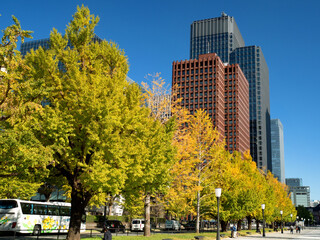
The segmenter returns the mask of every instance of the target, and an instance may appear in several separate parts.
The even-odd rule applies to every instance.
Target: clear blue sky
[[[101,17],[95,32],[102,38],[116,42],[125,52],[128,57],[130,65],[129,76],[137,82],[145,81],[144,77],[149,73],[161,72],[169,84],[171,80],[171,65],[173,61],[188,59],[190,44],[190,24],[195,20],[218,17],[222,11],[235,18],[246,44],[261,46],[269,68],[271,117],[280,119],[284,127],[285,155],[285,177],[302,178],[304,185],[311,187],[311,199],[320,200],[320,155],[319,151],[320,147],[320,102],[319,97],[320,82],[318,70],[320,53],[319,47],[320,31],[320,1],[316,0],[299,1],[295,0],[270,0],[266,1],[246,0],[197,0],[99,0],[82,1],[74,0],[57,0],[53,1],[33,0],[17,0],[13,1],[2,1],[0,11],[0,30],[12,23],[10,15],[15,15],[21,22],[23,29],[34,31],[34,39],[47,38],[54,27],[62,33],[75,12],[77,4],[88,6],[92,13]]]

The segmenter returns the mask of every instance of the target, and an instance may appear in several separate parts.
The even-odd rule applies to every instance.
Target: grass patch
[[[216,238],[216,233],[184,233],[186,234],[181,233],[178,233],[174,234],[154,234],[149,237],[139,236],[117,236],[113,235],[112,238],[114,240],[140,240],[145,239],[160,240],[164,239],[183,240],[187,239],[190,240],[194,240],[194,237],[197,236],[205,236],[205,240],[215,240]],[[101,240],[101,237],[96,237],[94,238],[80,238],[83,240]],[[230,233],[226,233],[228,237],[230,234]]]
[[[144,240],[148,239],[157,240],[167,239],[180,240],[184,240],[189,239],[187,240],[192,240],[196,239],[193,237],[198,236],[202,236],[206,237],[203,239],[208,240],[216,240],[216,233],[177,233],[173,234],[154,234],[149,237],[139,236],[133,236],[135,235],[129,236],[115,236],[115,234],[113,234],[112,239],[115,240]],[[248,235],[247,232],[251,232],[251,235],[257,234],[255,230],[242,230],[239,232],[240,236],[244,236]],[[231,236],[231,231],[226,231],[228,232],[220,232],[221,235],[224,235],[225,239]],[[91,238],[81,238],[81,240],[101,240],[101,237],[93,237]]]

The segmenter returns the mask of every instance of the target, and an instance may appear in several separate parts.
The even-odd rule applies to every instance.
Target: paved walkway
[[[303,240],[307,239],[312,240],[320,240],[320,229],[306,229],[300,232],[302,233],[295,233],[295,230],[293,234],[292,234],[288,231],[284,231],[284,233],[282,235],[281,232],[266,232],[266,237],[262,237],[262,235],[251,235],[243,237],[241,237],[235,238],[238,240],[250,240],[259,239],[278,240],[286,240],[288,239]],[[224,238],[224,240],[227,239],[236,239],[234,238]]]

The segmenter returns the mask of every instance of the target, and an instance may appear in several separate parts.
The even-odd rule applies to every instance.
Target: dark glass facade
[[[223,62],[229,62],[230,53],[236,48],[245,46],[244,41],[233,17],[228,16],[223,13],[221,17],[195,21],[191,25],[191,38],[190,59],[196,59],[200,54],[213,53],[217,53],[217,54]]]
[[[25,42],[21,44],[20,51],[22,55],[23,56],[25,56],[29,51],[30,53],[31,49],[36,50],[40,47],[44,48],[45,49],[49,49],[50,47],[50,39],[48,38],[44,39],[42,39],[30,41]],[[103,41],[97,36],[96,36],[92,39],[95,41]],[[67,45],[71,47],[71,44],[69,44]]]
[[[22,56],[25,56],[29,51],[30,53],[31,49],[35,50],[41,47],[45,49],[49,49],[50,45],[50,42],[49,38],[44,39],[36,40],[35,40],[22,43],[20,49],[20,53],[21,51]]]

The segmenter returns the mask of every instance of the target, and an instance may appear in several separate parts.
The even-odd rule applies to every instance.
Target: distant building
[[[221,135],[225,136],[226,142],[226,148],[231,152],[235,150],[242,152],[246,151],[250,148],[249,135],[249,110],[248,83],[238,64],[229,65],[225,65],[215,53],[199,55],[199,59],[193,59],[173,62],[172,69],[172,86],[178,88],[174,90],[178,93],[175,97],[181,99],[180,105],[186,108],[193,114],[199,109],[205,110],[212,120],[213,124],[217,129]]]
[[[289,190],[291,195],[291,199],[293,203],[296,207],[299,206],[310,207],[310,187],[308,186],[302,186],[302,179],[300,178],[287,178],[286,181],[286,185],[289,186]]]
[[[47,38],[43,39],[35,40],[23,42],[20,47],[20,51],[22,56],[24,57],[26,54],[32,50],[34,50],[34,51],[41,47],[44,49],[49,49],[50,47],[50,38]],[[99,37],[95,35],[93,38],[93,41],[96,42],[96,41],[100,42],[103,40],[99,38]],[[63,70],[63,65],[60,61],[58,64],[58,68],[61,70]],[[72,48],[70,41],[67,45],[68,47]]]
[[[284,145],[283,130],[283,126],[279,119],[272,119],[271,122],[271,137],[272,157],[272,172],[274,175],[280,182],[285,183],[285,174],[284,153]]]
[[[21,55],[24,56],[33,49],[34,51],[41,47],[45,49],[49,49],[50,47],[50,39],[48,38],[44,39],[41,39],[37,40],[27,41],[22,43],[20,49]]]
[[[302,180],[302,178],[286,178],[285,181],[286,185],[288,185],[290,187],[296,187],[301,186],[303,185]]]
[[[320,204],[320,200],[311,200],[310,205],[310,207],[315,207]]]
[[[31,49],[36,50],[40,47],[41,47],[45,49],[49,49],[50,47],[50,38],[44,38],[46,39],[42,39],[36,40],[26,41],[21,44],[20,51],[22,56],[25,56],[29,51],[30,53]],[[102,39],[95,35],[93,38],[93,41],[96,42],[96,41],[101,42],[102,40]],[[71,45],[69,42],[68,45],[69,46],[71,47]]]
[[[239,65],[249,84],[250,142],[250,152],[253,159],[257,164],[257,167],[266,171],[268,170],[272,171],[271,152],[270,121],[269,79],[269,71],[261,47],[257,46],[246,46],[234,18],[224,13],[219,17],[195,21],[191,24],[190,45],[190,59],[197,59],[200,54],[211,53],[216,53],[222,61],[232,64],[239,64]]]
[[[293,203],[296,207],[300,205],[300,206],[309,207],[310,207],[310,187],[308,186],[301,186],[299,187],[290,187],[291,199]]]

